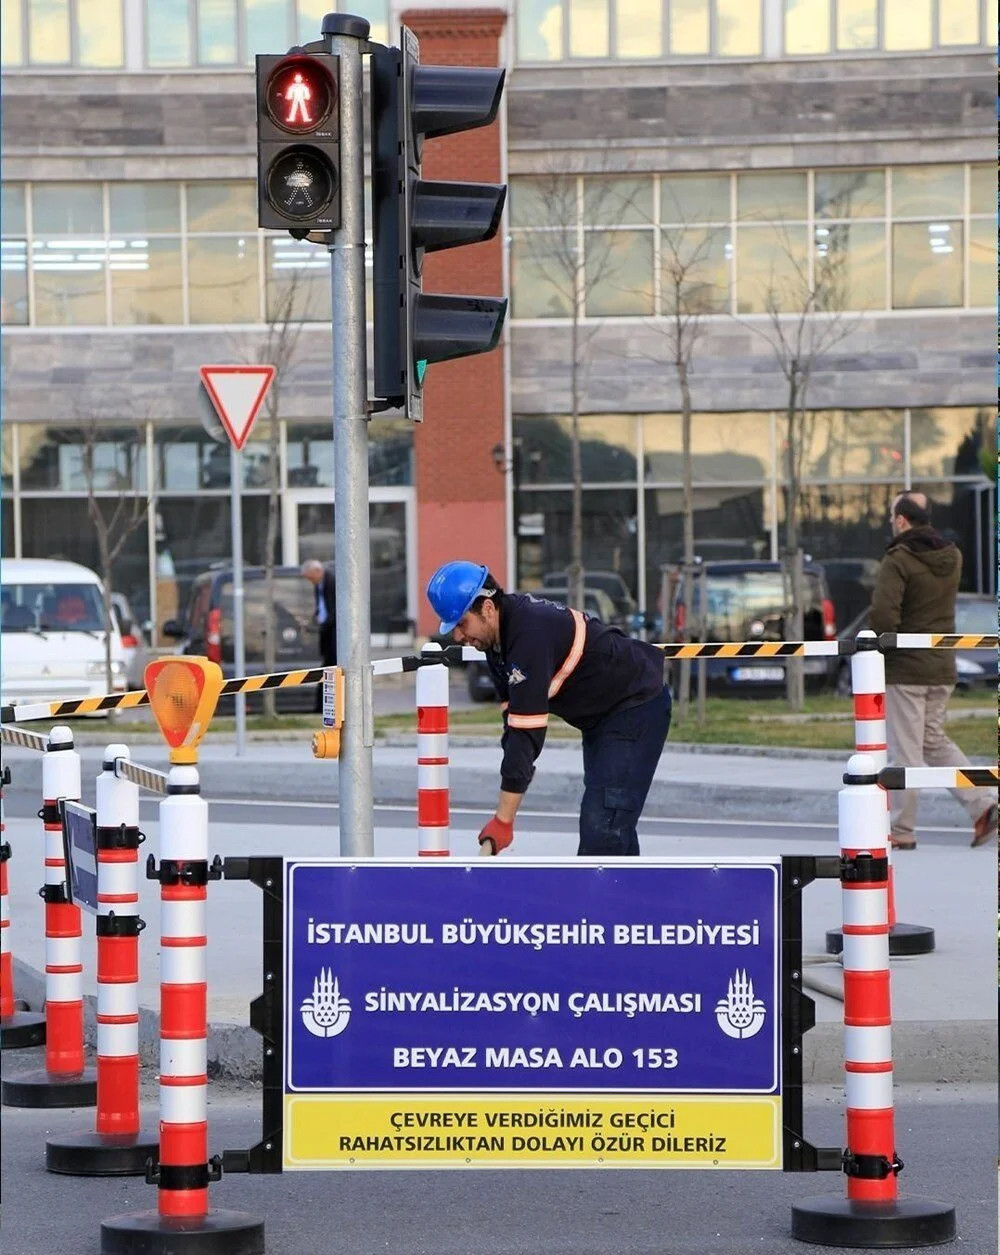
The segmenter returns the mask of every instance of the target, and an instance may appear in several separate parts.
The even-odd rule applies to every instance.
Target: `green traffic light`
[[[418,384],[422,386],[427,366],[427,360],[423,359],[416,362],[416,372]]]

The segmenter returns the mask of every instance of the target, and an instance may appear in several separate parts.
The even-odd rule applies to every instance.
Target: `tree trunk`
[[[579,332],[578,311],[575,305],[571,329],[571,462],[572,488],[570,562],[568,570],[568,596],[570,605],[582,609],[584,602],[583,532],[582,505],[582,466],[579,425]]]
[[[789,592],[789,611],[785,623],[785,639],[802,641],[804,629],[803,602],[803,556],[799,541],[798,514],[798,497],[799,483],[797,459],[798,441],[797,419],[801,400],[799,374],[793,362],[786,416],[786,467],[787,481],[785,547],[786,562],[785,566],[786,586]],[[804,708],[804,675],[803,658],[789,658],[786,663],[786,696],[790,710],[798,712]]]
[[[680,332],[677,328],[677,353],[674,363],[677,373],[681,397],[682,439],[682,465],[683,591],[685,618],[680,634],[681,641],[686,643],[692,639],[694,626],[693,619],[695,581],[693,568],[694,556],[693,484],[691,438],[691,396],[686,362],[680,351]],[[692,664],[690,659],[681,659],[679,669],[679,718],[684,719],[688,712],[691,689]]]

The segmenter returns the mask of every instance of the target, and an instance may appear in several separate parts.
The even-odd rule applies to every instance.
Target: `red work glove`
[[[479,835],[480,855],[495,855],[512,844],[513,836],[513,823],[503,821],[496,817],[492,817],[482,829]]]

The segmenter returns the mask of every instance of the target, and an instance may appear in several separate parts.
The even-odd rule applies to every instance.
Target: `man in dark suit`
[[[333,573],[316,559],[311,559],[302,564],[302,574],[314,587],[316,608],[315,618],[319,628],[319,648],[324,668],[336,665],[336,605],[335,582]],[[322,711],[322,686],[317,686],[316,711]]]

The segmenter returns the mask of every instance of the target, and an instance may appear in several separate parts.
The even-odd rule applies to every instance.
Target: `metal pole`
[[[365,248],[363,182],[363,92],[361,44],[369,35],[369,22],[347,14],[329,13],[322,19],[323,40],[340,60],[341,227],[330,236],[332,298],[333,400],[336,608],[338,663],[344,671],[346,710],[339,764],[340,852],[343,856],[372,857],[374,850],[372,763],[373,727],[371,657],[368,433],[365,303]]]
[[[245,676],[244,598],[242,530],[242,453],[232,443],[230,447],[231,515],[233,570],[234,667],[234,676],[239,677]],[[246,739],[246,697],[244,693],[235,695],[236,755],[241,756],[245,753]]]

